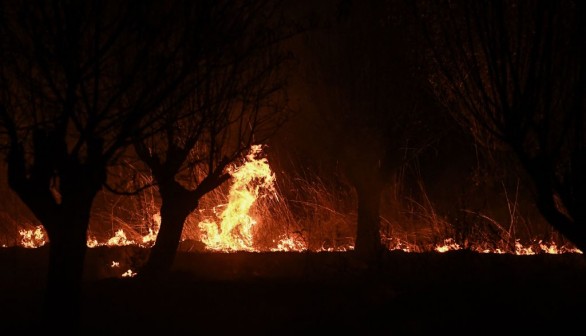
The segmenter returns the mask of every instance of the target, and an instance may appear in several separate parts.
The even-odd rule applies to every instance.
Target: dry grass
[[[467,208],[462,206],[456,214],[446,214],[438,212],[421,179],[416,182],[416,188],[407,193],[404,187],[404,174],[398,174],[390,181],[381,201],[381,234],[385,245],[390,249],[400,249],[419,252],[435,250],[438,246],[450,244],[464,249],[518,253],[520,245],[541,253],[543,244],[572,248],[564,238],[542,223],[533,223],[523,210],[519,198],[519,185],[511,190],[502,183],[502,199],[500,205],[507,215],[505,219],[493,216],[490,209]],[[353,246],[356,227],[356,193],[340,172],[326,175],[297,168],[293,173],[279,176],[273,191],[263,194],[252,208],[250,215],[257,220],[254,232],[254,243],[257,250],[268,251],[275,247],[279,240],[287,238],[302,242],[311,251],[334,250],[346,250]],[[134,196],[120,196],[105,192],[100,195],[95,203],[88,235],[103,244],[119,230],[123,229],[128,240],[138,242],[155,227],[160,203],[156,188],[149,188]],[[0,210],[0,245],[14,246],[20,243],[20,229],[32,230],[39,224],[15,196],[8,191],[7,201]],[[226,204],[231,181],[203,196],[198,207],[187,219],[182,236],[183,240],[199,240],[200,234],[198,223],[207,219],[216,220]]]

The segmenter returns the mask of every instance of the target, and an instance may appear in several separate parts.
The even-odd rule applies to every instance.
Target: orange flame
[[[21,236],[21,245],[26,248],[36,248],[44,246],[46,243],[45,234],[42,226],[38,225],[33,231],[32,229],[28,230],[22,229],[18,231]]]
[[[213,208],[217,218],[204,220],[198,224],[201,234],[200,238],[208,250],[229,252],[234,251],[260,251],[254,244],[257,219],[252,217],[251,211],[261,197],[273,197],[279,199],[275,186],[276,179],[265,157],[261,157],[262,151],[261,144],[252,146],[242,165],[231,165],[227,170],[231,174],[233,183],[229,190],[228,203],[219,205]],[[577,253],[582,254],[581,250],[566,246],[557,246],[555,242],[535,241],[525,245],[517,239],[512,247],[505,243],[499,247],[470,247],[474,251],[480,253],[508,253],[518,255]],[[131,239],[127,238],[127,233],[122,229],[117,230],[111,238],[104,242],[100,242],[93,236],[88,234],[87,246],[91,248],[101,246],[121,246],[136,245],[147,248],[153,246],[160,228],[161,216],[157,213],[152,216],[153,220],[146,224],[149,232],[141,237],[134,232]],[[387,250],[401,250],[407,252],[420,252],[432,250],[439,253],[463,249],[453,238],[444,239],[443,243],[425,247],[394,237],[383,237]],[[39,248],[49,242],[44,228],[40,225],[32,229],[22,229],[18,231],[21,237],[19,245],[26,248]],[[269,251],[304,251],[308,249],[304,236],[300,235],[283,235],[272,241],[273,247]],[[352,242],[343,246],[318,248],[316,252],[353,250],[354,246]],[[130,269],[121,276],[135,276],[135,272]],[[110,267],[120,267],[116,261]],[[216,209],[223,209],[223,211],[216,213]]]
[[[249,211],[259,196],[261,191],[274,192],[275,174],[271,171],[267,158],[257,158],[262,151],[261,145],[254,145],[251,149],[244,163],[240,166],[230,166],[228,170],[234,181],[230,189],[228,197],[228,204],[219,216],[220,223],[210,220],[204,220],[198,224],[202,234],[201,238],[209,250],[224,251],[255,251],[253,244],[253,228],[258,222],[249,215]]]

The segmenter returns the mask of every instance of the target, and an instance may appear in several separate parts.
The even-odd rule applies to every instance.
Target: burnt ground
[[[134,247],[104,248],[90,249],[87,257],[83,319],[83,325],[87,335],[334,335],[343,334],[366,335],[416,335],[445,334],[455,335],[550,334],[560,335],[584,328],[586,293],[586,257],[576,254],[519,256],[475,253],[467,251],[441,253],[408,253],[393,251],[384,256],[379,272],[368,271],[347,252],[333,253],[245,253],[221,254],[194,252],[182,252],[178,255],[173,273],[163,279],[147,281],[136,278],[119,278],[120,274],[134,263],[140,263],[148,251]],[[38,326],[46,266],[46,249],[0,248],[0,264],[3,269],[0,280],[0,335],[27,334]],[[117,269],[107,266],[114,260],[120,261],[121,267]]]

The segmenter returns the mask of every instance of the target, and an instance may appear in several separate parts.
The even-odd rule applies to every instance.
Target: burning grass
[[[327,182],[316,174],[300,169],[302,173],[283,175],[277,179],[261,146],[254,146],[244,159],[229,168],[233,179],[203,197],[198,208],[187,220],[182,237],[182,241],[201,241],[206,250],[227,252],[242,251],[256,252],[269,251],[347,251],[353,249],[356,218],[355,209],[356,199],[352,188],[340,174]],[[402,188],[400,179],[392,183],[383,201],[381,216],[381,232],[385,246],[390,250],[400,250],[408,252],[442,252],[464,249],[484,253],[505,253],[521,255],[538,254],[582,253],[551,232],[546,236],[522,240],[515,234],[530,226],[519,211],[518,194],[509,195],[503,184],[505,194],[504,205],[509,214],[507,223],[501,223],[482,212],[462,208],[460,216],[451,219],[437,212],[422,182],[418,183],[416,192],[407,197],[401,194]],[[153,245],[160,225],[159,204],[155,188],[150,188],[135,196],[126,197],[103,194],[101,204],[94,212],[88,238],[88,247],[134,245],[147,248]],[[2,246],[18,245],[29,248],[40,247],[47,243],[47,237],[41,225],[18,225],[19,239],[6,239],[7,233],[2,238]],[[4,212],[5,221],[10,217]]]

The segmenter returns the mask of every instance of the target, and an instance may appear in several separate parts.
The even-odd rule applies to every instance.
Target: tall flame
[[[202,233],[201,239],[206,245],[208,249],[219,251],[234,251],[239,250],[254,251],[253,242],[253,228],[258,222],[249,215],[250,210],[262,191],[274,192],[275,175],[271,170],[266,158],[259,158],[263,148],[259,145],[254,145],[251,149],[244,163],[239,166],[229,166],[229,172],[234,180],[228,196],[228,204],[219,216],[220,223],[210,220],[201,221],[198,225]]]

